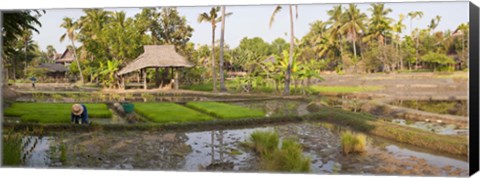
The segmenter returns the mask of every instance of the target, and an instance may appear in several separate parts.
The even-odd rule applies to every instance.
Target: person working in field
[[[87,109],[85,105],[81,104],[75,104],[72,106],[71,119],[72,124],[89,124],[88,115]]]

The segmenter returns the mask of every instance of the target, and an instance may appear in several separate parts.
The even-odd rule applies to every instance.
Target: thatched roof
[[[61,56],[57,59],[56,60],[57,63],[70,63],[74,61],[75,60],[73,52],[72,52],[67,48]]]
[[[175,51],[175,47],[172,45],[145,45],[144,48],[144,53],[142,54],[136,59],[123,68],[118,72],[118,75],[122,75],[136,71],[146,68],[163,67],[193,67],[194,65],[187,60],[182,56]]]
[[[38,68],[43,68],[47,69],[47,72],[67,72],[68,70],[64,65],[55,63],[43,63],[39,65]]]

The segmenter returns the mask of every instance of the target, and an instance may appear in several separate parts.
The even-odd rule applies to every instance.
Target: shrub
[[[360,153],[365,151],[366,147],[366,136],[363,134],[354,134],[350,132],[343,132],[341,136],[342,147],[343,153],[347,155],[350,153]]]

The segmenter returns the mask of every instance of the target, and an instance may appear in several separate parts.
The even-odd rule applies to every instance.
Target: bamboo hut
[[[68,70],[64,65],[56,63],[43,63],[38,66],[38,68],[46,69],[46,74],[47,76],[58,80],[61,80],[65,79],[66,73]]]
[[[75,59],[73,52],[71,51],[67,48],[61,55],[60,57],[55,60],[55,63],[62,64],[65,66],[69,66]]]
[[[120,70],[117,74],[122,80],[121,84],[124,89],[126,85],[125,81],[126,75],[136,72],[139,72],[143,81],[143,88],[147,90],[147,69],[152,68],[156,70],[155,77],[156,75],[156,86],[161,87],[164,84],[159,82],[159,68],[163,68],[167,71],[170,70],[172,74],[175,70],[174,79],[170,81],[172,82],[175,89],[179,89],[178,69],[183,68],[189,68],[195,66],[187,60],[182,56],[175,51],[175,47],[172,45],[145,45],[144,48],[144,53],[142,54],[133,61]]]

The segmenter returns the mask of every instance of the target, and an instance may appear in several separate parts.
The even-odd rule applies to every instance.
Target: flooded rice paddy
[[[353,154],[345,155],[341,153],[340,132],[349,130],[335,125],[319,122],[305,122],[300,123],[253,128],[249,128],[229,130],[212,130],[197,132],[158,132],[138,131],[116,132],[64,133],[54,133],[50,135],[41,137],[28,135],[24,136],[23,154],[24,166],[29,167],[58,167],[104,169],[135,169],[158,170],[205,171],[250,172],[262,172],[258,167],[258,157],[253,151],[245,147],[240,143],[247,140],[252,132],[256,130],[267,130],[276,131],[282,139],[293,137],[301,143],[304,149],[304,154],[311,158],[311,171],[316,174],[385,174],[455,176],[467,176],[468,163],[465,159],[449,155],[433,153],[423,149],[397,143],[371,136],[367,136],[367,151],[362,154]],[[61,147],[66,147],[65,154],[62,159]]]

